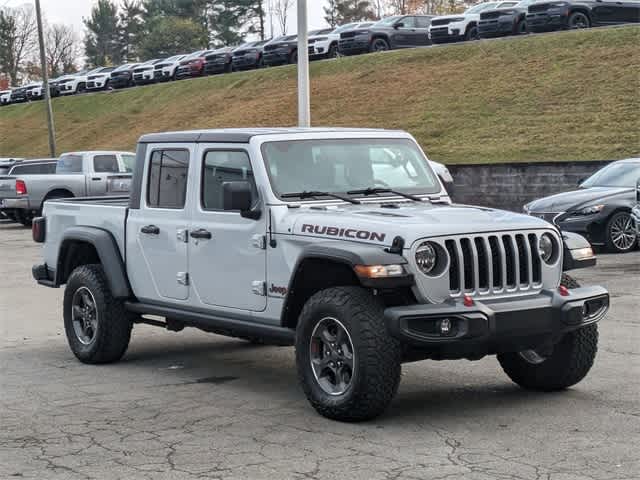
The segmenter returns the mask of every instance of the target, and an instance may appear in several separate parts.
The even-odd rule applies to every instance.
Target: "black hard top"
[[[224,129],[191,131],[173,132],[155,133],[144,135],[139,139],[139,143],[248,143],[253,137],[261,135],[288,134],[320,133],[343,132],[380,132],[389,130],[377,129],[337,128],[256,128],[250,129]]]

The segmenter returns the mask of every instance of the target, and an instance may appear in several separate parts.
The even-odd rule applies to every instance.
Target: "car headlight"
[[[523,206],[523,211],[525,214],[529,214],[530,212],[530,204],[527,204]]]
[[[436,249],[434,245],[430,242],[425,242],[420,244],[416,250],[415,255],[416,264],[421,272],[427,275],[431,274],[434,270],[437,264],[438,257]]]
[[[540,257],[544,262],[551,265],[554,261],[556,250],[556,243],[553,238],[549,233],[545,233],[540,236],[538,244],[538,249]]]
[[[571,215],[592,215],[601,212],[605,205],[599,204],[601,205],[595,205],[586,207],[581,209],[571,213],[573,214]]]

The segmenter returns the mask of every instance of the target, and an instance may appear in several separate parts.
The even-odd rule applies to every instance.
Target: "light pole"
[[[308,48],[307,0],[298,0],[297,5],[298,46],[298,63],[297,67],[298,77],[298,121],[299,127],[311,127],[310,109],[309,63]]]
[[[49,137],[49,141],[50,157],[56,157],[56,148],[55,131],[51,100],[49,86],[48,70],[46,60],[45,43],[42,18],[40,3],[40,0],[35,0],[40,54],[43,83],[43,91],[46,108]]]

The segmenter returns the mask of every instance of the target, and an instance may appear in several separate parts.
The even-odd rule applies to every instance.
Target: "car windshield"
[[[283,141],[266,142],[261,148],[273,189],[278,196],[307,191],[330,192],[334,194],[345,194],[350,191],[372,188],[391,189],[410,194],[428,194],[440,192],[440,186],[426,159],[414,142],[408,139],[324,139],[318,140]]]
[[[328,29],[324,28],[326,29],[321,29],[309,32],[309,36],[325,35],[331,33],[333,30],[329,28],[330,29]]]
[[[170,57],[165,60],[167,62],[175,62],[180,60],[184,58],[184,55],[178,55]]]
[[[338,27],[332,32],[335,34],[357,27],[358,24],[356,23],[350,23]]]
[[[204,51],[198,51],[191,54],[184,58],[184,60],[191,60],[197,58],[198,58],[202,55]]]
[[[383,19],[373,24],[375,26],[389,26],[395,24],[398,20],[402,18],[401,16],[392,16]]]
[[[520,8],[525,7],[527,7],[532,4],[541,1],[539,0],[523,0],[518,3],[515,6]],[[499,8],[509,8],[506,6],[502,7]]]
[[[487,3],[482,3],[474,6],[468,9],[463,13],[468,14],[472,14],[480,12],[480,11],[485,9],[494,7],[498,3],[494,2],[489,2]]]
[[[582,188],[601,187],[614,187],[631,188],[636,186],[636,183],[640,177],[640,161],[636,162],[616,162],[606,166],[591,176],[580,185]]]

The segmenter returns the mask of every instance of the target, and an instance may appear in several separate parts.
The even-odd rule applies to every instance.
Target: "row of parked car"
[[[359,22],[309,32],[308,52],[312,60],[404,48],[427,46],[433,43],[443,43],[526,33],[640,22],[640,2],[599,0],[570,0],[564,1],[512,0],[479,3],[460,14],[441,16],[419,15],[391,16],[376,22]],[[166,58],[125,64],[117,67],[100,67],[90,71],[60,77],[49,82],[51,96],[70,95],[92,91],[124,88],[138,85],[287,64],[297,63],[298,45],[296,34],[271,39],[246,43],[240,46],[198,51]],[[0,92],[0,105],[43,99],[42,82],[35,82],[16,89]]]

